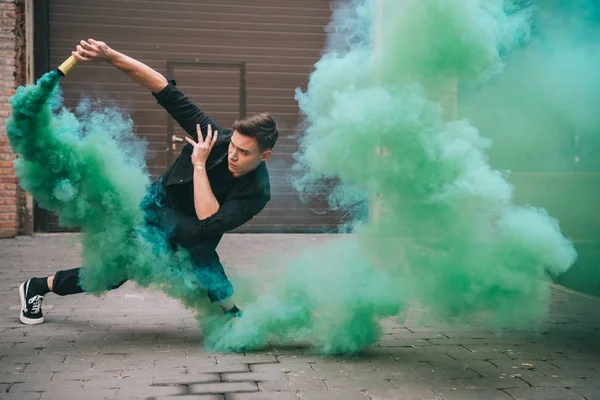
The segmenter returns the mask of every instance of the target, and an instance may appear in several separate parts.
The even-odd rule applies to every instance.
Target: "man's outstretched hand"
[[[82,40],[78,46],[76,47],[76,51],[73,51],[72,54],[78,61],[83,62],[105,61],[109,61],[113,51],[106,43],[92,39],[91,38],[87,41]]]
[[[194,167],[205,167],[206,162],[213,147],[216,142],[219,133],[215,131],[213,136],[212,128],[210,124],[208,125],[206,139],[204,139],[202,134],[201,129],[199,124],[196,125],[197,131],[198,142],[196,142],[192,139],[186,136],[186,140],[194,147],[191,157]]]

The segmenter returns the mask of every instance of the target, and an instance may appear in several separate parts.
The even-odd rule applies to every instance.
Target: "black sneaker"
[[[243,316],[243,312],[235,305],[230,309],[223,314],[231,316],[235,318],[240,318]]]
[[[29,325],[42,324],[44,320],[42,309],[42,304],[44,296],[36,293],[30,289],[31,280],[28,280],[20,285],[19,289],[22,309],[21,308],[20,319],[22,323]]]

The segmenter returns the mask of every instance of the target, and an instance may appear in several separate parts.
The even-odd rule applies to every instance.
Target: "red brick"
[[[0,229],[0,238],[13,238],[15,237],[17,232],[15,227],[15,229],[10,229],[4,230]]]
[[[0,183],[17,183],[17,178],[14,176],[0,176]]]
[[[16,206],[17,202],[16,197],[0,197],[0,206],[7,205],[12,205]]]
[[[9,215],[16,214],[16,205],[0,205],[0,215],[7,214]]]
[[[11,216],[13,216],[13,220],[1,220],[0,218],[0,229],[7,228],[15,228],[17,227],[16,218],[16,213]]]
[[[13,168],[0,168],[0,176],[14,176],[15,174],[15,169]]]
[[[8,192],[9,191],[14,191],[16,194],[17,187],[16,183],[0,183],[0,193],[4,192],[4,191]]]
[[[0,161],[0,168],[12,168],[13,166],[14,165],[12,161]]]
[[[0,213],[0,221],[9,221],[16,220],[16,210],[6,213]]]

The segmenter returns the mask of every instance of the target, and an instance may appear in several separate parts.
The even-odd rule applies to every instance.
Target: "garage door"
[[[273,114],[280,124],[281,136],[268,167],[272,178],[272,201],[263,212],[237,231],[244,232],[302,232],[329,231],[337,226],[340,217],[329,211],[323,200],[307,204],[301,202],[291,185],[293,154],[297,149],[296,135],[299,117],[294,91],[297,87],[305,88],[314,63],[318,60],[325,42],[324,28],[330,20],[330,0],[180,0],[176,2],[140,0],[51,0],[48,7],[49,66],[53,68],[59,65],[81,39],[93,38],[105,41],[114,48],[140,60],[166,75],[171,74],[185,93],[221,125],[230,126],[238,117],[266,111]],[[182,133],[176,123],[172,127],[165,111],[157,105],[152,96],[118,71],[103,64],[88,64],[76,67],[62,83],[66,105],[73,107],[84,97],[116,102],[130,113],[136,126],[137,134],[148,141],[150,152],[148,160],[149,169],[155,177],[166,168],[178,150]],[[45,224],[38,224],[38,230],[60,231],[56,216],[50,214]]]

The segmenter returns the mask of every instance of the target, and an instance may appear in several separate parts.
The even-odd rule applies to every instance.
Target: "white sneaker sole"
[[[19,288],[21,303],[20,320],[23,324],[32,325],[42,324],[44,322],[44,318],[43,316],[40,318],[36,319],[32,319],[24,316],[22,311],[27,308],[26,307],[25,286],[26,282],[25,282],[21,284]]]

